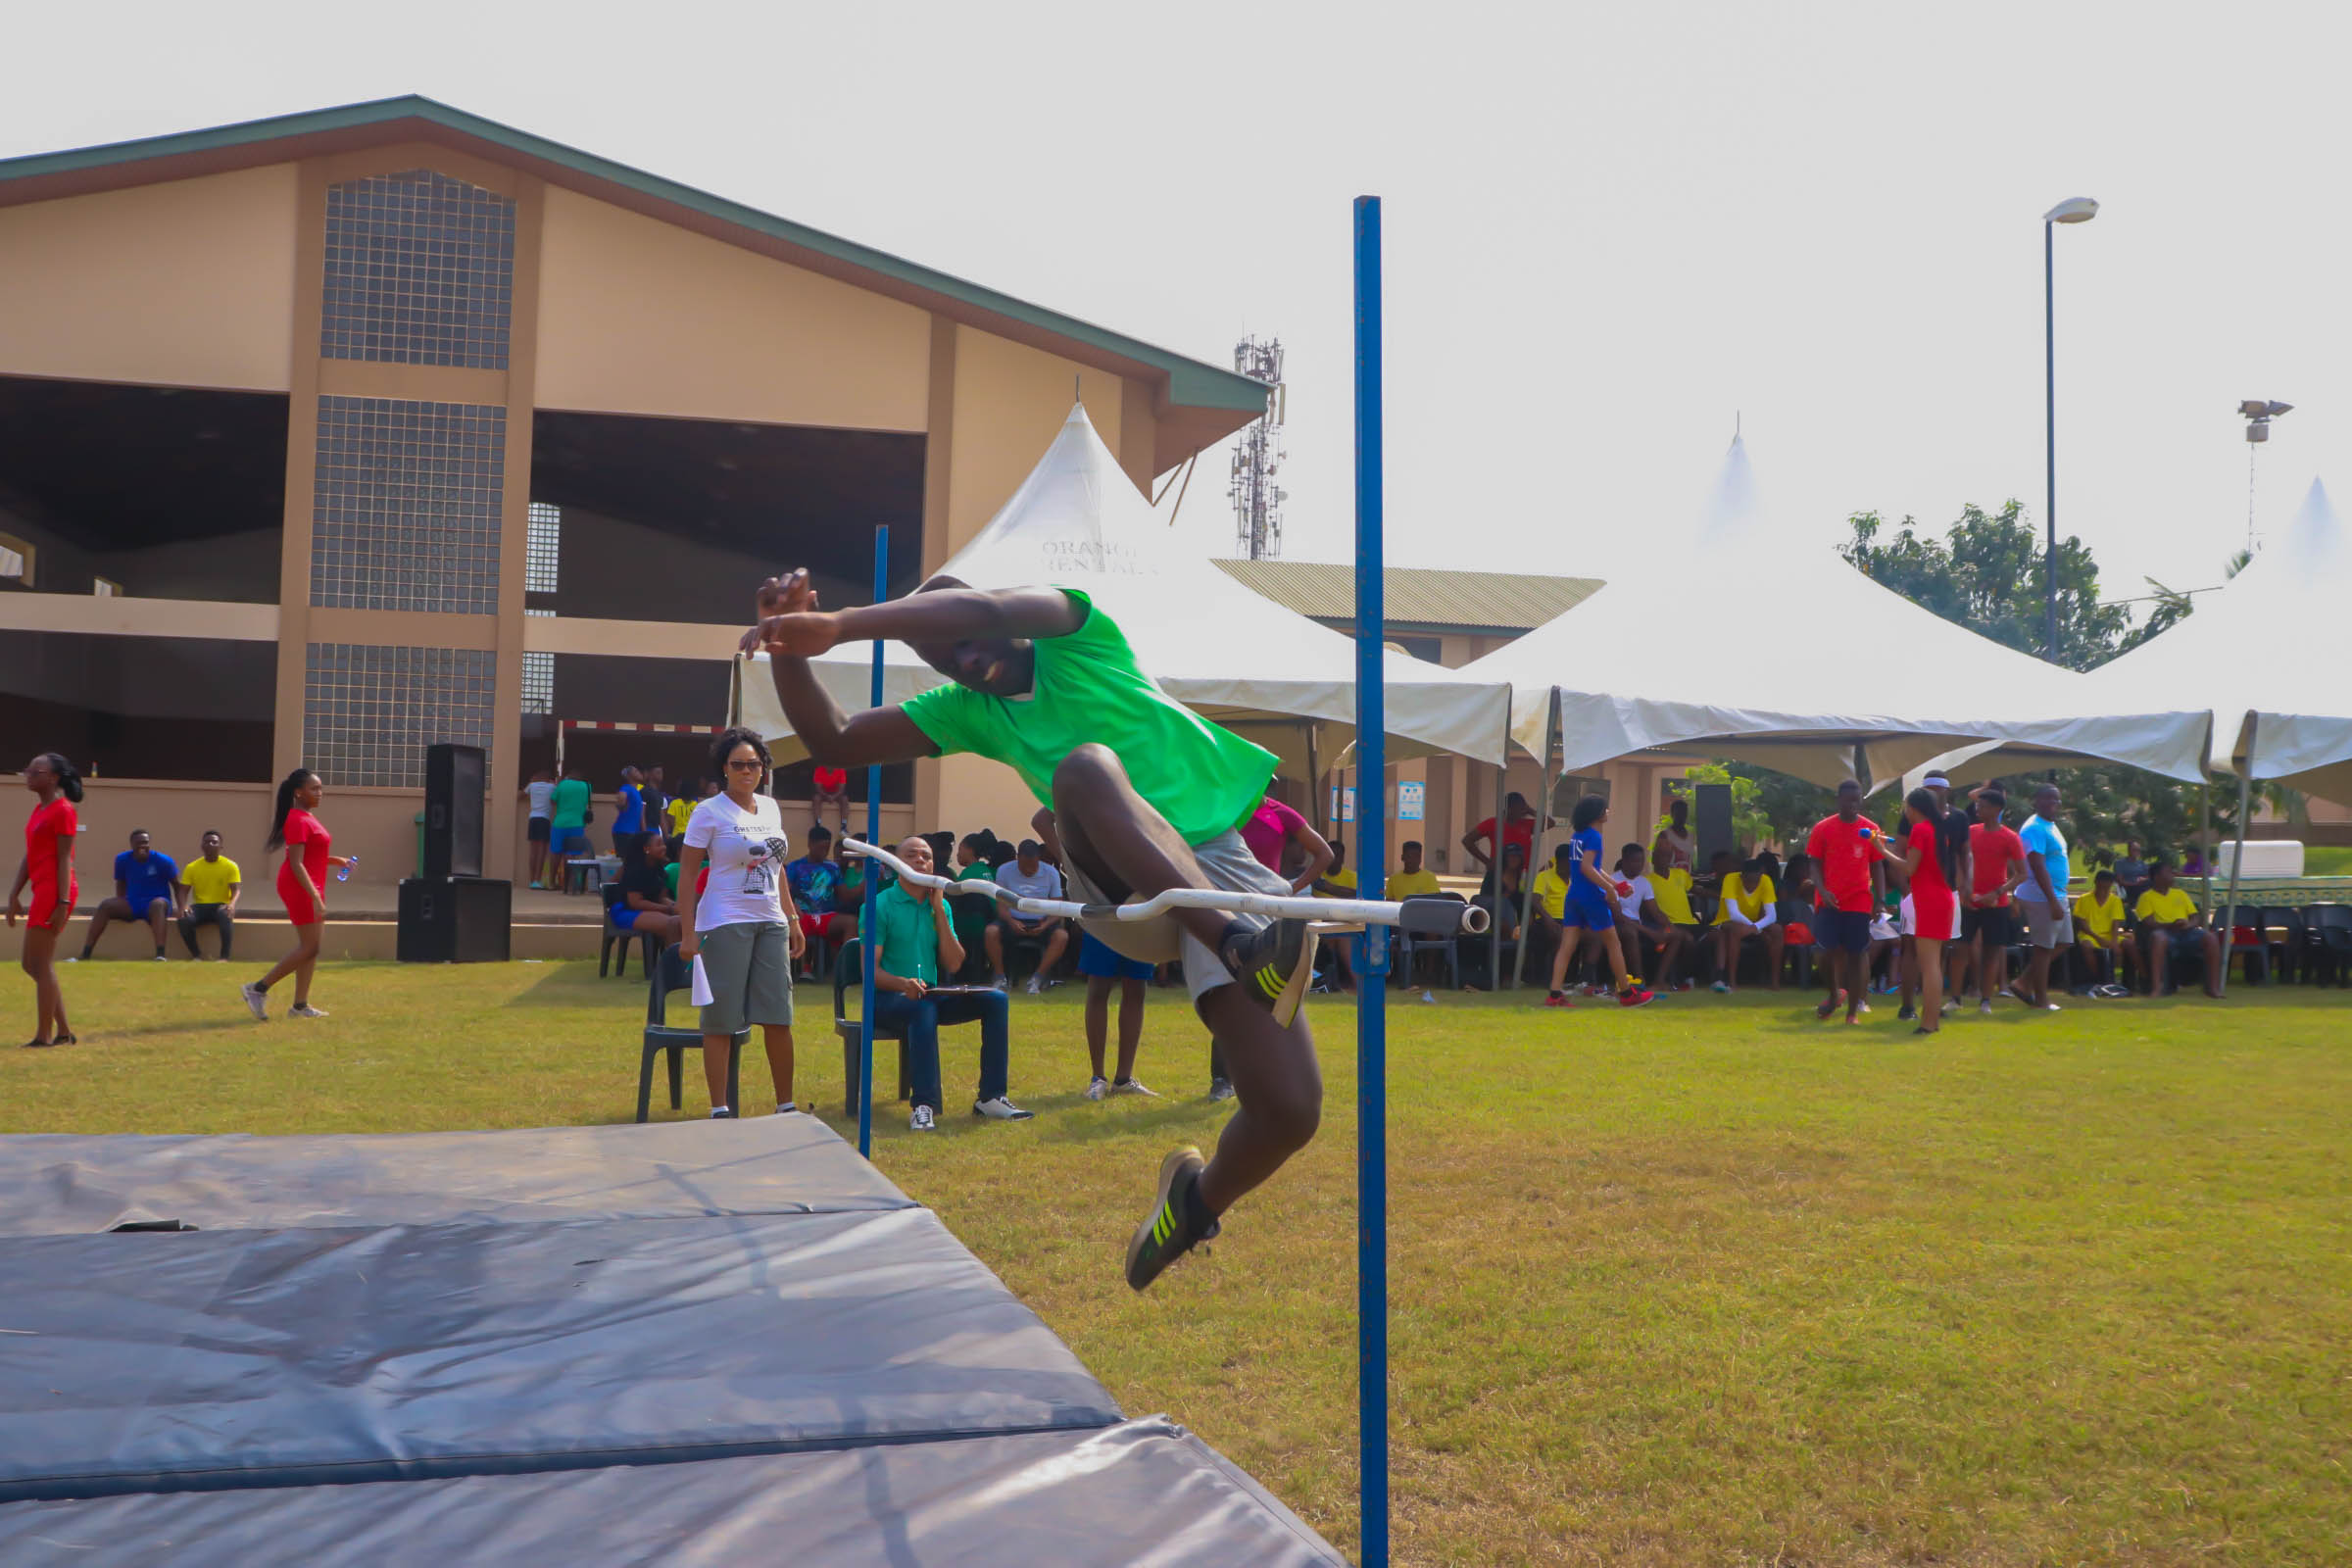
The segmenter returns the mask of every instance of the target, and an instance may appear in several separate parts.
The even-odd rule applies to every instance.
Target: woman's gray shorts
[[[704,1035],[730,1035],[752,1024],[790,1025],[793,1021],[793,998],[787,925],[781,922],[743,922],[718,926],[700,935],[700,953],[713,1001],[700,1010],[700,1029]]]

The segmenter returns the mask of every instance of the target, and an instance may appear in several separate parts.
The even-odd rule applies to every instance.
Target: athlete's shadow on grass
[[[598,977],[588,959],[548,962],[542,975],[502,1004],[509,1007],[595,1005],[609,1004],[617,1008],[625,1006],[642,1017],[650,982],[633,965],[626,978]]]
[[[135,1039],[140,1037],[253,1029],[261,1027],[255,1021],[248,1018],[212,1018],[116,1028],[90,1030],[90,1041]]]

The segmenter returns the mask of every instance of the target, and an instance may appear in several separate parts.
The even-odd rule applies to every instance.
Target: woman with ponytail
[[[1959,868],[1951,840],[1941,829],[1944,813],[1934,793],[1922,787],[1906,796],[1902,834],[1905,856],[1890,862],[1910,887],[1920,989],[1920,1023],[1913,1033],[1932,1036],[1940,1028],[1943,946],[1953,935]]]
[[[295,931],[297,946],[259,982],[241,987],[242,999],[258,1020],[268,1020],[268,989],[291,973],[295,979],[295,1000],[287,1017],[322,1018],[328,1015],[311,1004],[308,996],[320,947],[326,910],[323,884],[331,867],[348,866],[350,859],[330,854],[331,836],[314,813],[323,795],[323,781],[312,769],[297,767],[278,785],[268,848],[285,850],[275,886]]]
[[[36,988],[36,1033],[24,1046],[36,1049],[74,1043],[53,963],[56,943],[70,921],[79,892],[72,860],[78,824],[76,807],[83,795],[80,774],[63,755],[48,753],[35,757],[23,772],[24,786],[40,800],[25,825],[26,850],[13,884],[7,909],[7,924],[12,927],[26,912],[21,901],[29,884],[31,900],[20,964]]]

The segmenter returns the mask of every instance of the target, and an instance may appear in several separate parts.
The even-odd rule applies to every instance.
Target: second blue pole
[[[1354,203],[1356,568],[1356,798],[1358,897],[1371,900],[1383,898],[1386,860],[1384,548],[1380,200],[1361,196]],[[1358,1172],[1360,1561],[1369,1568],[1385,1568],[1390,1559],[1386,1080],[1387,928],[1375,925],[1365,928],[1365,964],[1358,1004]]]
[[[862,968],[858,1123],[858,1149],[861,1155],[870,1159],[872,1125],[871,1084],[874,1064],[874,1016],[876,1002],[877,930],[875,916],[879,868],[869,860],[864,868],[860,924]],[[881,524],[875,530],[873,576],[873,603],[882,604],[888,597],[889,527]],[[869,765],[866,770],[866,843],[879,845],[880,765]],[[884,643],[878,639],[873,642],[870,686],[870,707],[881,708],[884,690]]]

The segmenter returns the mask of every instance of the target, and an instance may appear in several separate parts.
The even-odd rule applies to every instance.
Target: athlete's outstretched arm
[[[1035,639],[1062,636],[1077,630],[1085,615],[1081,605],[1056,589],[1030,587],[989,591],[958,587],[923,592],[876,605],[827,612],[819,610],[805,567],[780,580],[771,578],[760,588],[757,646],[774,656],[816,657],[842,642],[888,638],[913,643],[948,643],[974,638]]]
[[[741,648],[746,654],[765,647],[771,657],[771,677],[784,711],[814,761],[825,765],[847,767],[888,763],[936,755],[938,747],[897,705],[863,711],[846,717],[808,665],[808,655],[834,646],[840,635],[811,647],[813,640],[841,617],[820,612],[805,568],[780,581],[772,578],[762,585],[757,598],[760,623],[743,637]]]

